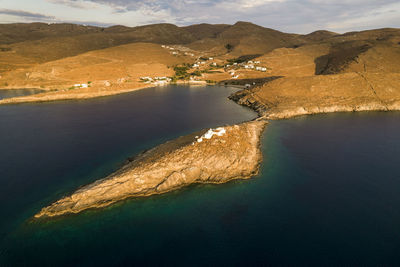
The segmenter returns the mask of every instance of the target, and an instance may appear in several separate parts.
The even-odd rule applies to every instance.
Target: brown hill
[[[227,52],[226,45],[230,45],[232,47],[232,51],[228,51],[234,56],[238,56],[252,54],[263,54],[271,51],[276,48],[283,47],[291,47],[298,46],[305,42],[301,35],[289,34],[266,28],[247,22],[237,22],[237,23],[216,34],[216,37],[210,37],[199,40],[189,45],[192,49],[204,51]]]
[[[140,76],[172,76],[174,73],[172,69],[167,67],[187,61],[188,57],[172,55],[167,49],[163,49],[160,45],[148,43],[134,43],[105,49],[88,52],[77,56],[65,58],[37,65],[31,68],[9,72],[4,75],[3,80],[7,80],[8,85],[12,87],[22,86],[25,87],[67,88],[77,83],[87,83],[89,80],[94,85],[98,84],[102,86],[105,81],[120,85],[129,81],[137,82]]]
[[[8,45],[4,45],[0,47],[1,53],[13,54],[41,63],[77,55],[86,52],[136,42],[142,42],[170,44],[184,44],[196,40],[192,35],[183,29],[171,24],[157,24],[151,25],[126,29],[126,28],[115,27],[99,32],[76,35],[64,36],[61,34],[62,37],[48,37],[31,41],[26,41]]]
[[[204,24],[199,24],[187,26],[182,28],[184,29],[193,35],[197,40],[208,38],[217,38],[219,34],[231,27],[231,25],[225,24],[210,24],[202,23]]]
[[[304,35],[304,38],[309,41],[318,42],[331,38],[335,36],[339,35],[339,34],[332,32],[324,30],[317,30],[319,31],[315,31],[306,35]]]
[[[74,24],[61,23],[59,24],[35,23],[15,23],[11,24],[0,24],[0,45],[5,44],[11,44],[13,43],[31,40],[36,40],[48,37],[54,37],[73,36],[82,34],[97,33],[102,31],[103,29],[99,27],[91,26],[86,26]]]

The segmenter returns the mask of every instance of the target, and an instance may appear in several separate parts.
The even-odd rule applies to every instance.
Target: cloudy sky
[[[387,27],[400,27],[400,0],[394,0],[0,0],[0,23],[25,22],[45,22],[49,23],[68,22],[105,26],[119,24],[130,26],[158,23],[173,23],[177,25],[185,25],[201,23],[227,23],[232,24],[238,21],[249,21],[263,26],[288,32],[307,33],[319,29],[324,29],[339,32]]]

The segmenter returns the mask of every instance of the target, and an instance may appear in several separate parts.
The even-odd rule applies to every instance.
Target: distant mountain
[[[0,24],[0,44],[9,44],[31,40],[36,40],[48,37],[53,37],[74,36],[82,34],[98,33],[104,30],[103,28],[91,26],[86,26],[74,24],[68,24],[64,23],[58,24],[36,23],[16,23],[12,24]]]
[[[339,35],[339,34],[332,32],[324,30],[317,30],[319,31],[315,31],[306,35],[304,35],[304,38],[309,41],[312,41],[317,42],[325,40],[335,36]]]
[[[116,26],[108,28],[95,28],[91,30],[88,29],[88,33],[84,34],[69,34],[65,31],[61,30],[59,34],[56,34],[39,39],[30,40],[29,33],[26,41],[0,46],[0,50],[11,50],[23,57],[34,59],[40,63],[76,55],[90,51],[126,44],[139,42],[143,42],[165,44],[186,44],[196,40],[191,34],[185,30],[172,24],[157,24],[153,25],[143,26],[131,28],[120,26]],[[36,34],[31,36],[37,36]]]
[[[197,39],[199,40],[207,38],[217,38],[219,34],[233,26],[226,24],[208,24],[202,23],[204,24],[199,24],[187,26],[182,28],[184,29],[190,33]]]
[[[295,48],[307,46],[313,44],[313,48],[304,50],[322,57],[316,59],[317,66],[316,73],[323,74],[329,74],[341,71],[353,60],[377,43],[387,42],[396,45],[400,40],[400,30],[390,28],[340,34],[321,30],[305,35],[286,33],[256,25],[248,22],[238,22],[233,25],[221,24],[200,24],[182,27],[171,24],[158,24],[135,27],[129,27],[118,25],[106,28],[71,24],[20,23],[14,24],[0,24],[0,71],[2,72],[39,63],[42,63],[78,55],[86,52],[133,43],[146,43],[183,45],[194,50],[218,56],[237,57],[245,55],[263,55],[279,48]],[[328,54],[324,51],[328,49]]]

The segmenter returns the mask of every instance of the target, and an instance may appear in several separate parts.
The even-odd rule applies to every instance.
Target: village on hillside
[[[161,45],[161,47],[169,51],[170,55],[189,57],[192,59],[192,63],[185,63],[172,66],[175,73],[172,77],[162,76],[157,76],[153,77],[147,76],[140,77],[140,82],[157,86],[161,86],[173,83],[178,83],[201,84],[208,83],[213,84],[221,81],[222,80],[236,80],[242,78],[248,78],[254,76],[260,76],[261,73],[265,73],[269,70],[265,63],[252,56],[249,57],[229,58],[225,55],[221,55],[217,56],[213,55],[209,56],[179,45],[170,46],[166,45]],[[250,86],[250,84],[246,84],[245,86]]]

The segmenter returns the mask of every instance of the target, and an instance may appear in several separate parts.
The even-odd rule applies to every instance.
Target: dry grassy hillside
[[[209,50],[213,50],[220,53],[224,52],[231,52],[232,56],[237,56],[249,54],[263,54],[271,51],[276,48],[283,47],[293,47],[302,44],[305,40],[299,35],[289,34],[266,28],[247,22],[238,22],[231,26],[227,27],[222,31],[215,31],[213,37],[205,35],[207,37],[188,45],[193,49],[204,51]],[[224,47],[228,44],[232,46],[232,50],[229,51]]]
[[[309,40],[307,41],[319,42],[333,37],[338,35],[338,34],[333,32],[322,30],[318,30],[306,35],[304,35],[304,39]]]
[[[102,31],[102,28],[93,26],[86,26],[74,24],[61,23],[59,24],[35,23],[15,23],[11,24],[0,24],[0,45],[9,44],[31,40],[35,40],[42,39],[48,37],[52,37],[73,36],[83,34],[97,33]]]
[[[187,26],[182,28],[184,29],[190,33],[197,39],[199,40],[207,38],[214,38],[218,37],[219,34],[231,27],[231,25],[225,24],[210,24],[202,23],[204,24],[199,24]]]
[[[119,27],[110,28],[106,30],[98,32],[76,35],[64,36],[62,33],[61,36],[48,37],[31,41],[26,41],[8,45],[2,45],[0,48],[0,54],[13,55],[38,63],[42,63],[76,55],[90,51],[112,47],[124,44],[139,42],[146,42],[164,44],[183,44],[191,42],[195,39],[190,33],[172,24],[158,24],[154,25],[144,26],[134,28],[122,29]],[[13,64],[13,60],[0,62],[0,69],[5,69],[8,65],[10,70],[17,68]]]
[[[183,62],[188,61],[188,58],[176,56],[172,55],[169,51],[156,44],[142,43],[135,43],[106,49],[93,51],[79,55],[45,63],[28,69],[14,71],[4,75],[3,80],[7,80],[9,86],[14,86],[18,87],[22,86],[31,87],[62,88],[69,87],[74,84],[92,82],[94,86],[101,86],[106,81],[110,81],[111,84],[118,84],[121,86],[126,83],[133,82],[137,82],[138,78],[142,76],[166,76],[174,74],[173,70],[167,67]]]
[[[145,86],[137,82],[140,76],[171,76],[175,73],[169,66],[183,63],[198,64],[187,67],[187,78],[220,81],[229,84],[255,84],[254,88],[240,93],[235,98],[245,104],[252,105],[257,102],[270,112],[290,109],[294,115],[296,108],[300,108],[299,114],[339,110],[388,109],[397,105],[400,67],[400,29],[382,29],[347,33],[341,35],[326,31],[317,31],[306,35],[288,34],[245,22],[238,22],[233,25],[217,25],[203,24],[181,27],[169,24],[157,24],[131,28],[119,25],[107,28],[63,25],[9,25],[8,30],[14,27],[25,27],[35,29],[26,37],[26,41],[0,45],[0,87],[38,87],[58,90],[50,93],[58,99],[69,98],[90,97],[115,93]],[[91,87],[66,90],[76,83],[87,83],[91,81]],[[19,40],[23,34],[9,35],[9,39]],[[6,32],[0,26],[0,35]]]
[[[268,74],[282,77],[249,90],[242,91],[232,97],[242,104],[251,106],[270,118],[285,118],[299,115],[341,111],[386,110],[400,110],[400,68],[398,62],[400,62],[400,43],[393,41],[400,30],[378,30],[358,33],[345,34],[342,41],[338,41],[339,36],[335,36],[313,44],[307,44],[295,49],[277,49],[257,59],[266,63],[269,68]],[[355,37],[354,41],[349,39]]]

